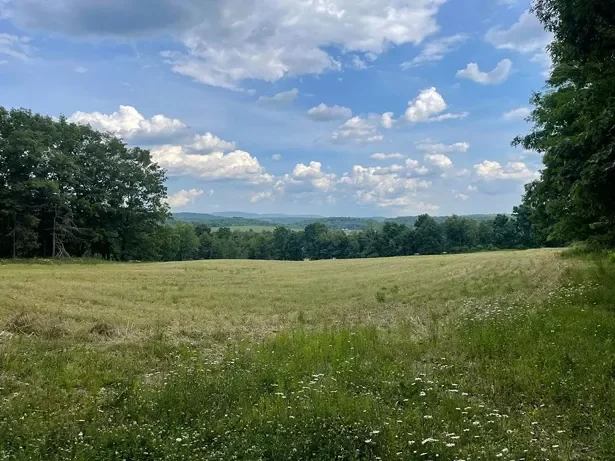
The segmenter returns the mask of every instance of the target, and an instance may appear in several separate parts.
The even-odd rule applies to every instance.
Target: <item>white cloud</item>
[[[271,157],[272,160],[277,161],[281,160],[282,157],[281,154],[273,154]]]
[[[19,36],[6,33],[0,33],[0,55],[8,56],[23,61],[28,61],[33,51],[33,50],[30,44],[31,40],[29,37],[23,36]]]
[[[469,199],[469,196],[465,194],[460,193],[456,193],[455,196],[456,199],[460,200],[465,201]]]
[[[82,66],[76,66],[74,69],[75,72],[80,73],[85,73],[89,70],[88,69]]]
[[[209,132],[208,132],[203,135],[195,135],[193,141],[189,146],[191,150],[199,152],[223,152],[230,151],[235,149],[235,142],[228,142],[223,140]]]
[[[387,112],[381,115],[381,126],[386,129],[391,129],[395,123],[395,121],[393,117],[394,116],[393,112]]]
[[[343,144],[344,143],[369,143],[383,141],[383,137],[378,131],[377,127],[372,120],[355,116],[348,120],[334,131],[332,135],[331,140],[335,143]]]
[[[350,172],[345,173],[338,182],[339,186],[350,192],[357,203],[364,205],[373,205],[381,208],[418,209],[427,206],[422,202],[418,201],[416,195],[418,191],[429,188],[429,182],[408,176],[412,173],[415,162],[411,161],[410,166],[394,165],[390,167],[366,167],[359,165],[355,165]]]
[[[313,107],[307,111],[308,117],[315,121],[329,121],[343,119],[348,119],[352,117],[352,110],[346,107],[340,106],[339,105],[329,106],[323,103],[322,103],[317,106]]]
[[[237,180],[244,180],[254,184],[267,183],[273,181],[273,177],[267,173],[255,157],[244,151],[238,150],[225,154],[219,152],[203,155],[188,153],[181,145],[164,145],[151,150],[153,160],[168,171],[170,175],[188,175],[208,180],[220,180],[224,179]]]
[[[274,186],[273,190],[276,195],[295,194],[301,194],[317,192],[328,192],[335,188],[336,182],[336,175],[332,173],[326,173],[322,171],[322,164],[319,162],[312,161],[307,165],[301,163],[297,164],[291,174],[286,174],[277,180]]]
[[[478,188],[476,186],[472,185],[468,185],[467,190],[470,192],[478,192]]]
[[[273,82],[287,76],[298,76],[308,74],[320,74],[328,70],[341,68],[340,64],[327,50],[336,49],[348,53],[365,53],[367,59],[377,56],[392,46],[410,43],[417,45],[438,30],[436,18],[439,8],[446,0],[309,0],[263,0],[259,1],[233,0],[212,0],[205,2],[195,3],[191,27],[178,34],[186,48],[185,52],[172,54],[169,60],[174,71],[206,84],[237,89],[245,79],[258,79]],[[354,67],[364,60],[353,56]]]
[[[405,157],[403,154],[399,153],[386,154],[384,153],[375,153],[371,155],[370,154],[370,159],[375,160],[391,160],[404,159]]]
[[[523,13],[517,22],[508,29],[503,29],[500,27],[491,28],[486,34],[485,39],[496,48],[516,51],[522,53],[529,53],[533,52],[544,51],[545,47],[552,41],[552,35],[545,31],[544,27],[537,18],[537,17],[528,10]]]
[[[478,176],[486,180],[510,180],[529,181],[538,177],[538,173],[529,169],[523,162],[509,162],[506,166],[502,166],[499,162],[486,160],[481,163],[474,166],[476,172]]]
[[[503,114],[502,118],[505,120],[522,120],[526,118],[532,113],[531,109],[523,107],[515,109],[514,109]]]
[[[352,60],[352,67],[360,70],[365,69],[368,67],[365,61],[364,61],[357,55],[353,55]]]
[[[448,107],[443,97],[437,91],[435,87],[431,87],[420,92],[418,96],[409,102],[404,116],[406,121],[413,123],[441,121],[449,119],[459,118],[463,118],[468,115],[467,113],[457,114],[449,114],[451,113],[442,114]]]
[[[45,29],[76,36],[128,37],[173,36],[184,45],[183,50],[164,54],[174,71],[206,84],[235,89],[239,88],[244,80],[254,79],[276,81],[284,77],[317,74],[342,67],[337,59],[328,53],[349,53],[356,62],[372,61],[392,46],[410,43],[417,46],[439,29],[436,18],[440,7],[446,0],[261,0],[257,1],[237,0],[182,1],[157,0],[144,15],[134,2],[105,2],[101,4],[76,0],[53,2],[45,0],[27,0],[14,7],[20,23],[36,29]],[[117,21],[118,17],[131,17],[132,21]]]
[[[258,98],[258,102],[262,104],[289,104],[295,100],[299,93],[298,88],[294,88],[288,91],[278,93],[272,96],[262,96]]]
[[[530,59],[531,62],[536,63],[543,69],[541,73],[546,79],[550,76],[553,66],[552,58],[551,58],[550,54],[545,51],[534,54]]]
[[[466,78],[474,81],[477,83],[485,85],[492,84],[501,84],[507,80],[512,70],[512,62],[508,59],[504,59],[498,63],[496,67],[490,72],[481,72],[477,63],[469,63],[466,68],[457,72],[457,78]]]
[[[435,152],[448,153],[459,152],[466,153],[470,148],[470,144],[466,142],[460,142],[454,143],[449,145],[441,143],[435,143],[430,140],[426,140],[421,142],[416,145],[417,149],[427,152]]]
[[[189,190],[183,189],[171,195],[167,198],[167,202],[171,207],[175,208],[179,208],[194,202],[197,198],[204,194],[204,190],[191,189]]]
[[[251,203],[257,203],[264,200],[271,200],[273,197],[273,193],[270,191],[263,191],[255,194],[251,197]]]
[[[421,65],[427,62],[441,61],[445,55],[458,49],[468,38],[465,34],[458,34],[457,35],[446,37],[442,37],[428,42],[423,48],[420,54],[411,61],[404,62],[399,66],[403,69],[407,69]]]
[[[138,136],[155,136],[172,134],[184,130],[185,126],[180,120],[168,118],[163,115],[156,115],[149,119],[147,119],[137,111],[134,107],[121,105],[119,111],[109,114],[105,114],[98,112],[75,112],[68,120],[75,123],[90,125],[96,130],[107,131],[119,136],[127,138]]]
[[[452,161],[446,156],[442,154],[426,154],[424,157],[425,161],[437,167],[442,169],[446,169],[452,167],[453,165]]]

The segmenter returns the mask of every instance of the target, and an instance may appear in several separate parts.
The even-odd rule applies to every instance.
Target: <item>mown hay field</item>
[[[559,250],[527,251],[345,261],[300,262],[212,261],[161,264],[7,263],[0,267],[0,460],[297,460],[401,460],[414,461],[613,460],[615,442],[615,261],[607,256],[564,258]]]
[[[123,339],[135,339],[163,333],[175,338],[224,339],[244,336],[261,337],[270,333],[301,327],[316,329],[369,325],[391,327],[404,323],[414,325],[419,333],[435,320],[444,321],[466,309],[497,303],[530,303],[544,297],[552,290],[561,274],[563,263],[556,250],[528,250],[503,252],[398,258],[291,262],[223,260],[143,264],[100,264],[94,265],[41,263],[37,264],[5,264],[0,267],[0,325],[10,325],[11,319],[42,335],[66,335],[87,340],[90,332],[102,328],[108,336]]]

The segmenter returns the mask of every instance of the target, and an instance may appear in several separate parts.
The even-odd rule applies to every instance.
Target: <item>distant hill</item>
[[[317,222],[322,223],[333,229],[361,230],[371,226],[380,226],[385,222],[394,222],[413,226],[419,216],[405,216],[393,218],[375,217],[328,217],[304,215],[265,214],[234,212],[222,212],[209,214],[199,213],[174,213],[173,219],[198,223],[206,223],[212,227],[269,227],[284,226],[296,229],[302,229],[309,224]],[[493,219],[496,214],[476,214],[462,216],[479,221]],[[443,222],[448,216],[438,216],[433,218],[438,222]]]
[[[267,221],[242,217],[229,217],[217,216],[212,214],[194,213],[173,213],[173,219],[180,221],[186,221],[196,223],[205,223],[212,227],[237,227],[244,226],[249,227],[253,226],[274,228],[278,224]]]
[[[214,216],[227,217],[242,217],[246,218],[268,220],[281,218],[279,219],[309,219],[324,218],[320,215],[290,215],[281,213],[263,214],[229,211],[231,212],[220,212],[210,213]]]

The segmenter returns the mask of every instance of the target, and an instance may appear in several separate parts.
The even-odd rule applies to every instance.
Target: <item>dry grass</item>
[[[176,339],[196,339],[211,338],[218,340],[247,336],[259,338],[270,333],[299,327],[308,329],[337,328],[366,324],[386,327],[402,324],[411,324],[418,334],[433,333],[433,327],[455,317],[464,309],[485,305],[496,299],[501,304],[532,303],[544,297],[558,281],[564,263],[553,249],[423,257],[302,262],[244,261],[209,261],[122,265],[52,265],[12,264],[0,266],[0,329],[14,333],[44,336],[63,333],[82,339],[131,340],[163,334]]]

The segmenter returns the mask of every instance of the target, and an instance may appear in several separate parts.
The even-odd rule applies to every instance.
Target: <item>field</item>
[[[543,460],[610,459],[615,450],[615,265],[606,258],[564,258],[558,249],[443,256],[310,262],[216,261],[146,264],[9,263],[0,266],[0,459],[157,460],[282,460],[379,460]]]
[[[237,231],[246,232],[251,230],[255,232],[262,232],[266,231],[269,232],[273,232],[276,226],[249,225],[241,225],[239,226],[227,226],[233,231]],[[212,227],[212,231],[217,231],[220,227]]]

